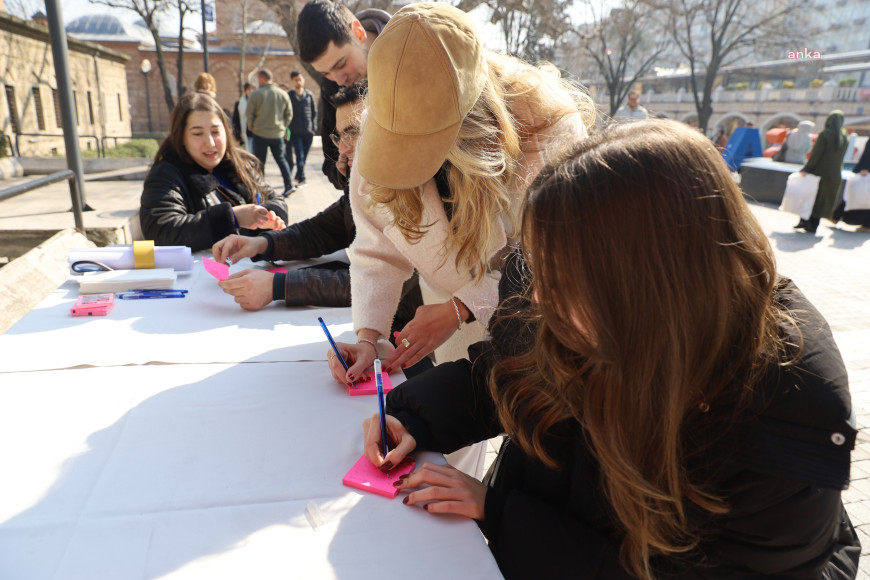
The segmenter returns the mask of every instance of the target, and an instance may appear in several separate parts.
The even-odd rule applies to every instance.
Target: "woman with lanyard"
[[[191,93],[181,98],[172,111],[170,132],[156,153],[154,163],[145,180],[141,198],[140,223],[145,238],[154,240],[157,245],[185,245],[196,251],[209,248],[218,241],[233,233],[252,235],[259,229],[269,230],[284,229],[287,216],[286,204],[265,182],[257,159],[233,144],[228,120],[216,101],[204,93]]]

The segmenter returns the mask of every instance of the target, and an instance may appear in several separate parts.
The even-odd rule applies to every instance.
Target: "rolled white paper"
[[[114,269],[127,270],[134,270],[134,254],[132,246],[106,246],[108,247],[94,248],[71,249],[68,258],[68,263],[71,267],[74,262],[81,261],[98,261]],[[194,263],[190,246],[154,246],[154,252],[155,268],[170,268],[183,271],[192,270]]]

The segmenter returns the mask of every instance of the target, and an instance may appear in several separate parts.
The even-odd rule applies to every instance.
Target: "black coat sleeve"
[[[495,538],[490,545],[502,573],[506,579],[563,578],[570,572],[570,577],[591,580],[637,580],[634,576],[629,575],[620,564],[618,547],[598,528],[580,520],[573,515],[546,502],[517,490],[510,490],[501,501],[495,499],[499,494],[490,488],[487,492],[484,524],[495,514],[499,515]]]
[[[285,275],[284,294],[285,303],[287,307],[317,306],[322,307],[350,307],[350,280],[349,267],[335,268],[336,269],[326,268],[308,267],[292,271]]]
[[[355,234],[348,197],[345,195],[337,201],[313,217],[289,226],[283,230],[265,233],[272,239],[273,249],[270,260],[298,260],[314,258],[347,248],[353,239]]]
[[[231,204],[227,202],[213,205],[197,211],[184,180],[178,169],[167,163],[162,163],[152,168],[145,180],[143,192],[140,201],[140,223],[144,238],[154,240],[156,245],[180,245],[189,246],[194,251],[210,248],[215,242],[235,232],[235,222]]]
[[[469,359],[442,364],[403,383],[400,388],[392,390],[387,397],[388,412],[397,417],[415,438],[419,447],[448,453],[475,442],[491,438],[503,432],[489,388],[490,370],[500,357],[517,353],[530,345],[535,331],[519,317],[511,316],[524,309],[528,303],[525,297],[528,280],[525,263],[520,252],[515,251],[507,258],[499,286],[500,305],[490,327],[491,340],[479,342],[469,347]]]
[[[341,174],[336,167],[336,163],[339,157],[338,149],[332,142],[329,135],[335,130],[336,124],[336,115],[335,108],[329,100],[329,96],[335,92],[335,89],[330,89],[325,83],[321,85],[321,105],[323,112],[321,126],[321,132],[322,148],[324,159],[322,166],[322,171],[336,189],[343,190],[348,183],[348,178]]]
[[[863,170],[870,170],[870,141],[865,146],[862,155],[857,163],[853,169],[853,173],[858,173]]]

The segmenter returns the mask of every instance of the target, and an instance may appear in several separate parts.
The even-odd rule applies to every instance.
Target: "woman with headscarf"
[[[815,233],[821,217],[835,221],[833,217],[834,211],[838,204],[838,195],[841,189],[843,160],[848,148],[848,136],[843,128],[844,118],[843,111],[835,110],[828,115],[825,124],[825,128],[818,136],[810,154],[810,158],[801,170],[801,175],[812,174],[820,177],[819,188],[809,220],[801,219],[794,229],[802,229],[809,233]]]
[[[783,161],[787,163],[804,164],[807,160],[807,154],[811,151],[813,144],[811,135],[811,131],[815,124],[811,121],[800,121],[797,128],[789,133],[785,144],[786,148]]]

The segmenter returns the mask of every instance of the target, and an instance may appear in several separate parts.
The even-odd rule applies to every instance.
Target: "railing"
[[[717,90],[712,93],[712,101],[716,103],[757,102],[768,102],[772,101],[785,102],[819,101],[826,102],[851,102],[870,101],[870,89],[857,87],[845,87],[826,86],[818,88],[783,89],[731,90]],[[684,92],[669,92],[667,93],[652,93],[644,94],[641,98],[642,103],[671,103],[692,102],[691,94]],[[606,103],[609,97],[606,93],[601,93],[596,96],[596,102]]]
[[[74,172],[68,169],[38,178],[0,190],[0,201],[8,199],[61,181],[68,180],[69,184],[75,223],[77,229],[84,232],[81,198]]]
[[[13,147],[13,143],[9,135],[4,133],[0,135],[7,143],[7,151],[9,152],[9,156],[17,156],[17,150]]]
[[[15,146],[18,156],[20,156],[20,147],[19,145],[21,137],[50,138],[64,138],[63,134],[26,133],[25,133],[15,133]],[[98,155],[102,157],[102,152],[100,144],[100,141],[96,135],[79,135],[79,139],[93,139]]]

